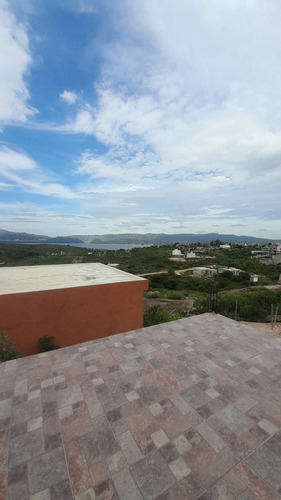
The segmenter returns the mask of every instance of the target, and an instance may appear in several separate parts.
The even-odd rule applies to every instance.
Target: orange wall
[[[19,351],[20,357],[38,353],[38,339],[44,335],[55,337],[55,342],[60,348],[115,334],[140,328],[143,324],[143,291],[147,289],[147,280],[81,287],[14,294],[0,295],[0,331],[4,331],[15,344],[15,348]]]

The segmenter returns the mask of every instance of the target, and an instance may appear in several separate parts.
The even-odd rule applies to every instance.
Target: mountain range
[[[217,233],[199,234],[186,233],[180,234],[151,233],[141,234],[136,233],[134,234],[127,233],[121,234],[87,235],[77,235],[50,237],[43,235],[32,234],[24,232],[13,232],[0,229],[0,242],[13,243],[34,243],[41,244],[45,243],[68,244],[81,244],[85,243],[90,244],[135,244],[152,245],[182,243],[209,243],[212,241],[219,240],[222,242],[242,244],[266,244],[275,240],[260,238],[249,236],[239,236],[231,234],[221,234]]]

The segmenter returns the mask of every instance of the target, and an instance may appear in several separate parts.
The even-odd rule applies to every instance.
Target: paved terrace
[[[281,497],[281,340],[218,315],[206,314],[174,322],[114,336],[44,354],[23,358],[0,365],[1,471],[1,498],[12,500],[66,500],[74,498],[80,500],[130,500],[153,499],[161,500],[212,499],[256,499],[273,500]]]

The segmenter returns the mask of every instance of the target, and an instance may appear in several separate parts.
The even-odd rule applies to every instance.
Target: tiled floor
[[[218,315],[207,314],[123,334],[52,352],[0,364],[0,498],[10,500],[95,500],[116,500],[257,499],[272,500],[281,498],[281,340]]]

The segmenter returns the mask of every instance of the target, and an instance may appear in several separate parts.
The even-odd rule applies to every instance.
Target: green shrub
[[[14,342],[9,341],[9,336],[2,332],[0,335],[0,362],[2,362],[14,359],[18,357],[18,353],[15,349],[14,346]]]
[[[179,314],[170,312],[161,308],[160,306],[152,306],[151,308],[144,312],[143,325],[145,327],[146,327],[158,324],[173,321],[181,318],[183,317]]]
[[[55,337],[51,336],[44,335],[43,337],[39,338],[38,342],[39,344],[39,351],[40,353],[58,349],[59,347],[54,344],[54,338]]]

